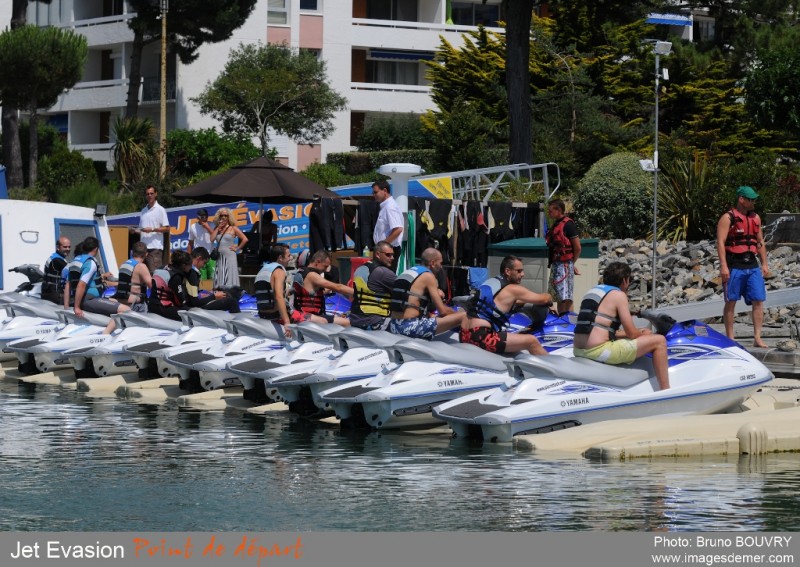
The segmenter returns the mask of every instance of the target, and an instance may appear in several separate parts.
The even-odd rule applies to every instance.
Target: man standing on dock
[[[163,265],[164,233],[169,233],[170,227],[166,211],[157,201],[157,193],[154,186],[149,185],[145,191],[146,206],[141,210],[140,215],[139,228],[135,231],[140,234],[140,241],[146,244],[148,253],[145,262],[151,274]]]
[[[759,196],[751,186],[740,186],[736,193],[736,205],[719,218],[717,229],[717,248],[720,264],[720,272],[724,294],[723,318],[726,334],[729,338],[734,339],[734,319],[736,302],[743,296],[747,305],[752,305],[752,317],[754,332],[754,347],[767,348],[761,337],[764,313],[763,303],[766,299],[766,288],[764,278],[769,274],[767,253],[764,242],[761,219],[754,211],[755,203]]]

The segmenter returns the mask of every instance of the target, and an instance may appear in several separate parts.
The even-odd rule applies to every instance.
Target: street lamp
[[[161,57],[160,80],[160,171],[161,179],[164,179],[166,172],[166,119],[167,83],[167,15],[169,7],[169,0],[160,0],[161,20]]]
[[[654,174],[653,205],[653,233],[652,252],[653,256],[652,265],[652,309],[655,310],[656,306],[657,250],[657,220],[658,208],[657,204],[658,192],[658,174],[659,170],[658,153],[659,127],[659,84],[661,76],[660,61],[660,56],[666,56],[670,54],[672,46],[671,42],[660,41],[656,41],[654,45],[653,51],[655,55],[655,92],[654,131],[654,150],[652,164],[652,170]],[[644,164],[641,166],[646,169]]]

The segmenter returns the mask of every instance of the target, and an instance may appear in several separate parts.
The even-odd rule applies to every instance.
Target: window
[[[400,21],[417,21],[417,0],[367,0],[367,18],[372,19],[376,19]]]
[[[288,0],[269,0],[268,4],[267,25],[284,25],[288,24],[288,8],[287,6]]]
[[[414,85],[419,85],[419,64],[415,62],[407,62],[387,61],[367,60],[367,83],[374,83]]]
[[[500,6],[497,4],[488,4],[465,2],[452,2],[452,20],[454,24],[473,26],[482,25],[490,27],[497,27],[497,23],[500,19]]]
[[[320,11],[321,7],[320,8],[321,0],[300,0],[300,5],[299,7],[301,11]]]
[[[712,19],[705,20],[695,18],[693,25],[693,35],[695,41],[713,41],[715,38],[715,21]]]

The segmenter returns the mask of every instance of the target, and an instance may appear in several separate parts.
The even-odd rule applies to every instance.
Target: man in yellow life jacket
[[[747,305],[752,305],[752,318],[754,330],[754,347],[767,348],[761,337],[764,313],[763,303],[766,299],[766,290],[764,278],[769,274],[767,253],[765,248],[760,216],[754,212],[755,203],[759,196],[751,186],[740,186],[737,190],[736,204],[718,220],[716,244],[720,263],[720,272],[724,293],[723,318],[726,334],[729,338],[734,339],[734,327],[735,304],[743,296]]]
[[[391,243],[384,240],[376,243],[372,260],[357,268],[353,276],[353,299],[351,307],[350,322],[351,326],[357,327],[368,330],[385,330],[389,323],[389,307],[392,289],[397,275],[391,268],[395,253]]]

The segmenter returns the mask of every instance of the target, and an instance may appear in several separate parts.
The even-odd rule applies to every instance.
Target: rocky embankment
[[[657,269],[657,296],[659,305],[674,305],[723,298],[716,247],[714,242],[708,240],[694,243],[680,242],[674,244],[661,240],[657,245],[658,258]],[[599,270],[601,274],[607,264],[614,261],[624,261],[631,266],[636,283],[628,290],[632,303],[647,306],[651,301],[652,277],[652,241],[625,239],[600,241],[599,248]],[[768,291],[790,287],[800,286],[800,252],[787,245],[779,245],[768,249],[768,257],[770,274],[766,281]],[[800,316],[800,305],[770,308],[765,311],[765,326],[781,326]],[[750,321],[748,313],[737,314],[737,322],[746,323]]]

